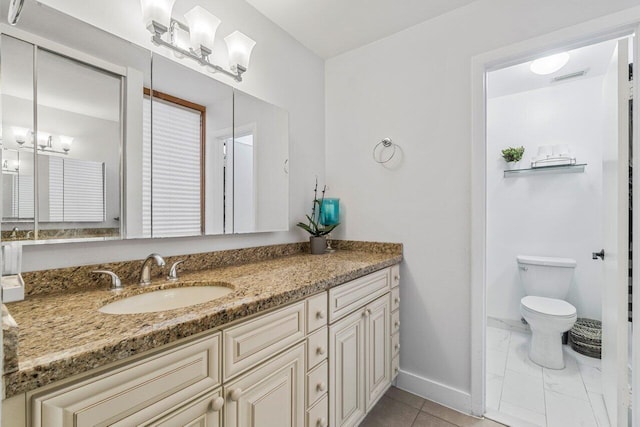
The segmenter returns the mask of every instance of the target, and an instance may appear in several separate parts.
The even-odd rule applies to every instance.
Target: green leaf
[[[319,230],[319,236],[326,235],[330,233],[339,225],[341,225],[338,223],[336,224],[324,227],[323,229]]]
[[[313,235],[315,234],[314,232],[308,225],[301,222],[300,222],[296,225],[299,227],[303,229],[309,233]]]

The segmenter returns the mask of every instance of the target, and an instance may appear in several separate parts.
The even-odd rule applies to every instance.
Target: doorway
[[[540,54],[531,60],[492,69],[486,73],[486,176],[485,300],[486,348],[485,405],[487,417],[516,426],[588,426],[627,425],[629,401],[628,394],[623,393],[628,383],[629,340],[627,322],[627,285],[630,281],[630,247],[629,130],[628,77],[631,37],[617,37],[565,50]],[[565,345],[561,347],[564,370],[531,357],[531,325],[524,321],[522,297],[554,297],[573,309],[572,315],[597,330],[599,321],[604,331],[602,360],[584,355],[584,347]],[[523,274],[530,266],[519,257],[543,259],[543,264],[564,260],[556,265],[573,272],[568,278],[568,291],[561,295],[546,295],[544,290],[525,288]],[[563,62],[536,74],[533,59],[555,57]],[[500,153],[510,148],[515,150],[516,158],[507,156],[508,164]],[[591,257],[602,245],[606,247],[605,257]],[[571,317],[568,311],[551,317]],[[534,320],[536,332],[542,329]],[[525,149],[520,159],[516,153]]]

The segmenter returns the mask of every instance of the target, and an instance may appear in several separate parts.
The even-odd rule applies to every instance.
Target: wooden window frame
[[[201,120],[200,121],[200,210],[201,234],[205,235],[205,191],[206,179],[205,172],[206,140],[206,106],[201,105],[175,96],[144,87],[143,90],[144,95],[148,97],[153,101],[154,98],[199,112]],[[153,113],[151,117],[153,122]],[[151,143],[153,146],[153,139]]]

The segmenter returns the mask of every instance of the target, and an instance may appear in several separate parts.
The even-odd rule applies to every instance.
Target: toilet
[[[560,258],[518,255],[517,260],[520,280],[524,288],[526,296],[521,299],[520,310],[523,317],[530,326],[532,333],[529,349],[529,358],[535,363],[543,367],[554,369],[561,369],[565,367],[561,338],[563,333],[571,329],[577,320],[576,308],[565,300],[571,284],[576,264],[575,260],[567,258]]]

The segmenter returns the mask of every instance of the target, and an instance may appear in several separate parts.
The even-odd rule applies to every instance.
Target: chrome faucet
[[[9,237],[12,239],[17,238],[17,234],[19,230],[19,228],[17,227],[13,227],[11,233]]]
[[[152,253],[147,257],[143,263],[141,271],[140,280],[140,285],[147,285],[151,283],[151,261],[155,260],[157,266],[161,267],[165,266],[165,261],[160,255],[156,253]]]
[[[122,289],[122,284],[120,278],[113,272],[106,270],[94,270],[96,271],[92,271],[92,273],[97,274],[102,274],[110,276],[111,280],[111,285],[110,289],[113,290],[117,290]]]

